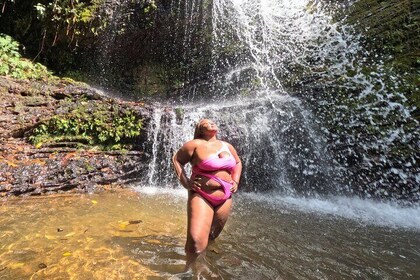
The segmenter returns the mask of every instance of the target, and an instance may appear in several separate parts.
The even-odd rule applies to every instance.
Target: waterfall
[[[173,0],[168,9],[172,19],[167,28],[169,36],[165,48],[174,48],[165,55],[170,68],[176,60],[182,67],[184,80],[179,82],[183,89],[159,105],[148,122],[148,140],[144,147],[150,159],[144,184],[175,186],[176,182],[170,160],[175,151],[186,141],[192,138],[195,123],[202,118],[210,118],[220,126],[220,138],[234,144],[244,163],[242,189],[250,191],[276,190],[281,193],[311,195],[356,193],[363,196],[406,198],[417,200],[420,180],[415,167],[419,159],[418,123],[411,116],[412,108],[406,105],[407,98],[392,86],[400,79],[384,68],[381,58],[364,48],[360,34],[344,22],[335,19],[331,11],[342,9],[342,5],[326,1],[296,0],[249,0],[177,1]]]
[[[335,193],[339,187],[337,176],[341,168],[334,165],[324,139],[313,122],[313,117],[299,99],[287,93],[281,81],[289,71],[287,65],[303,56],[310,40],[304,36],[316,36],[309,30],[312,24],[323,25],[328,24],[328,17],[319,15],[315,16],[307,11],[307,1],[220,1],[214,0],[212,8],[212,65],[211,74],[204,94],[201,88],[193,87],[181,101],[156,110],[149,124],[150,160],[147,184],[173,185],[175,181],[170,161],[173,154],[184,142],[192,138],[195,123],[202,118],[214,119],[220,126],[220,138],[230,142],[236,147],[243,161],[244,169],[242,181],[243,189],[253,191],[275,189],[283,193],[293,194],[297,193],[304,194]],[[185,29],[184,48],[189,49],[191,34],[187,25]],[[192,9],[199,4],[192,1],[183,7]],[[233,47],[238,49],[233,55],[227,52]]]
[[[329,163],[328,152],[312,126],[308,112],[304,110],[298,99],[285,95],[278,95],[264,98],[223,102],[223,104],[192,104],[171,108],[156,110],[148,128],[151,146],[151,158],[147,175],[148,183],[173,185],[174,181],[173,169],[170,160],[175,151],[186,141],[192,139],[195,122],[200,119],[206,117],[217,121],[220,127],[220,138],[230,142],[236,147],[242,159],[244,167],[242,186],[245,190],[260,191],[274,188],[286,193],[293,194],[297,192],[308,194],[333,191],[336,187],[332,174],[334,169]]]

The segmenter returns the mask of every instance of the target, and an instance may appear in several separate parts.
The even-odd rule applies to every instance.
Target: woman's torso
[[[229,182],[232,180],[231,173],[231,168],[236,163],[226,143],[226,142],[218,140],[210,142],[206,141],[200,141],[195,150],[191,162],[193,169],[192,179],[196,178],[201,185],[201,189],[216,196],[223,196],[220,183],[214,180],[201,175],[195,175],[193,171],[198,171],[216,176],[225,181]]]

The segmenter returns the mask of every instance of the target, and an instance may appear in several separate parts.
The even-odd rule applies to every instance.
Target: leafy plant
[[[0,34],[0,75],[6,76],[10,76],[17,79],[44,79],[50,77],[51,73],[47,69],[46,67],[39,63],[34,63],[27,59],[21,57],[19,50],[19,43],[14,40],[8,35]]]
[[[77,142],[85,142],[91,145],[99,145],[106,149],[120,149],[126,147],[129,140],[139,136],[142,126],[142,120],[130,110],[122,111],[115,107],[108,108],[107,106],[99,105],[93,109],[82,105],[69,114],[56,116],[38,125],[32,132],[28,140],[38,148],[45,143],[52,143],[70,139]]]
[[[53,36],[46,36],[52,38],[51,46],[55,46],[60,40],[69,46],[77,47],[79,39],[85,36],[94,36],[98,35],[98,32],[105,27],[106,23],[101,20],[101,15],[98,14],[98,8],[102,2],[101,0],[95,0],[91,1],[83,0],[51,0],[46,3],[37,3],[33,6],[36,11],[37,18],[41,23],[44,28],[43,32],[44,36],[53,32]]]

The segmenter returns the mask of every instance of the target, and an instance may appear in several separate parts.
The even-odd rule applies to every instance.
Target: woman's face
[[[216,124],[212,121],[207,119],[203,119],[200,123],[201,128],[201,132],[204,133],[208,131],[218,131],[218,128]]]

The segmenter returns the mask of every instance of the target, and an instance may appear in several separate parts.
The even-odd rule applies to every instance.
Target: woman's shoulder
[[[228,150],[232,152],[232,151],[236,152],[236,150],[234,146],[228,142],[220,140],[220,141],[222,144],[222,148],[228,149]]]
[[[188,141],[185,143],[184,143],[183,147],[188,148],[195,148],[201,144],[202,144],[203,140],[199,139],[194,139],[189,141]]]
[[[223,146],[227,146],[230,147],[228,146],[232,147],[232,146],[229,142],[221,140],[219,140]]]

